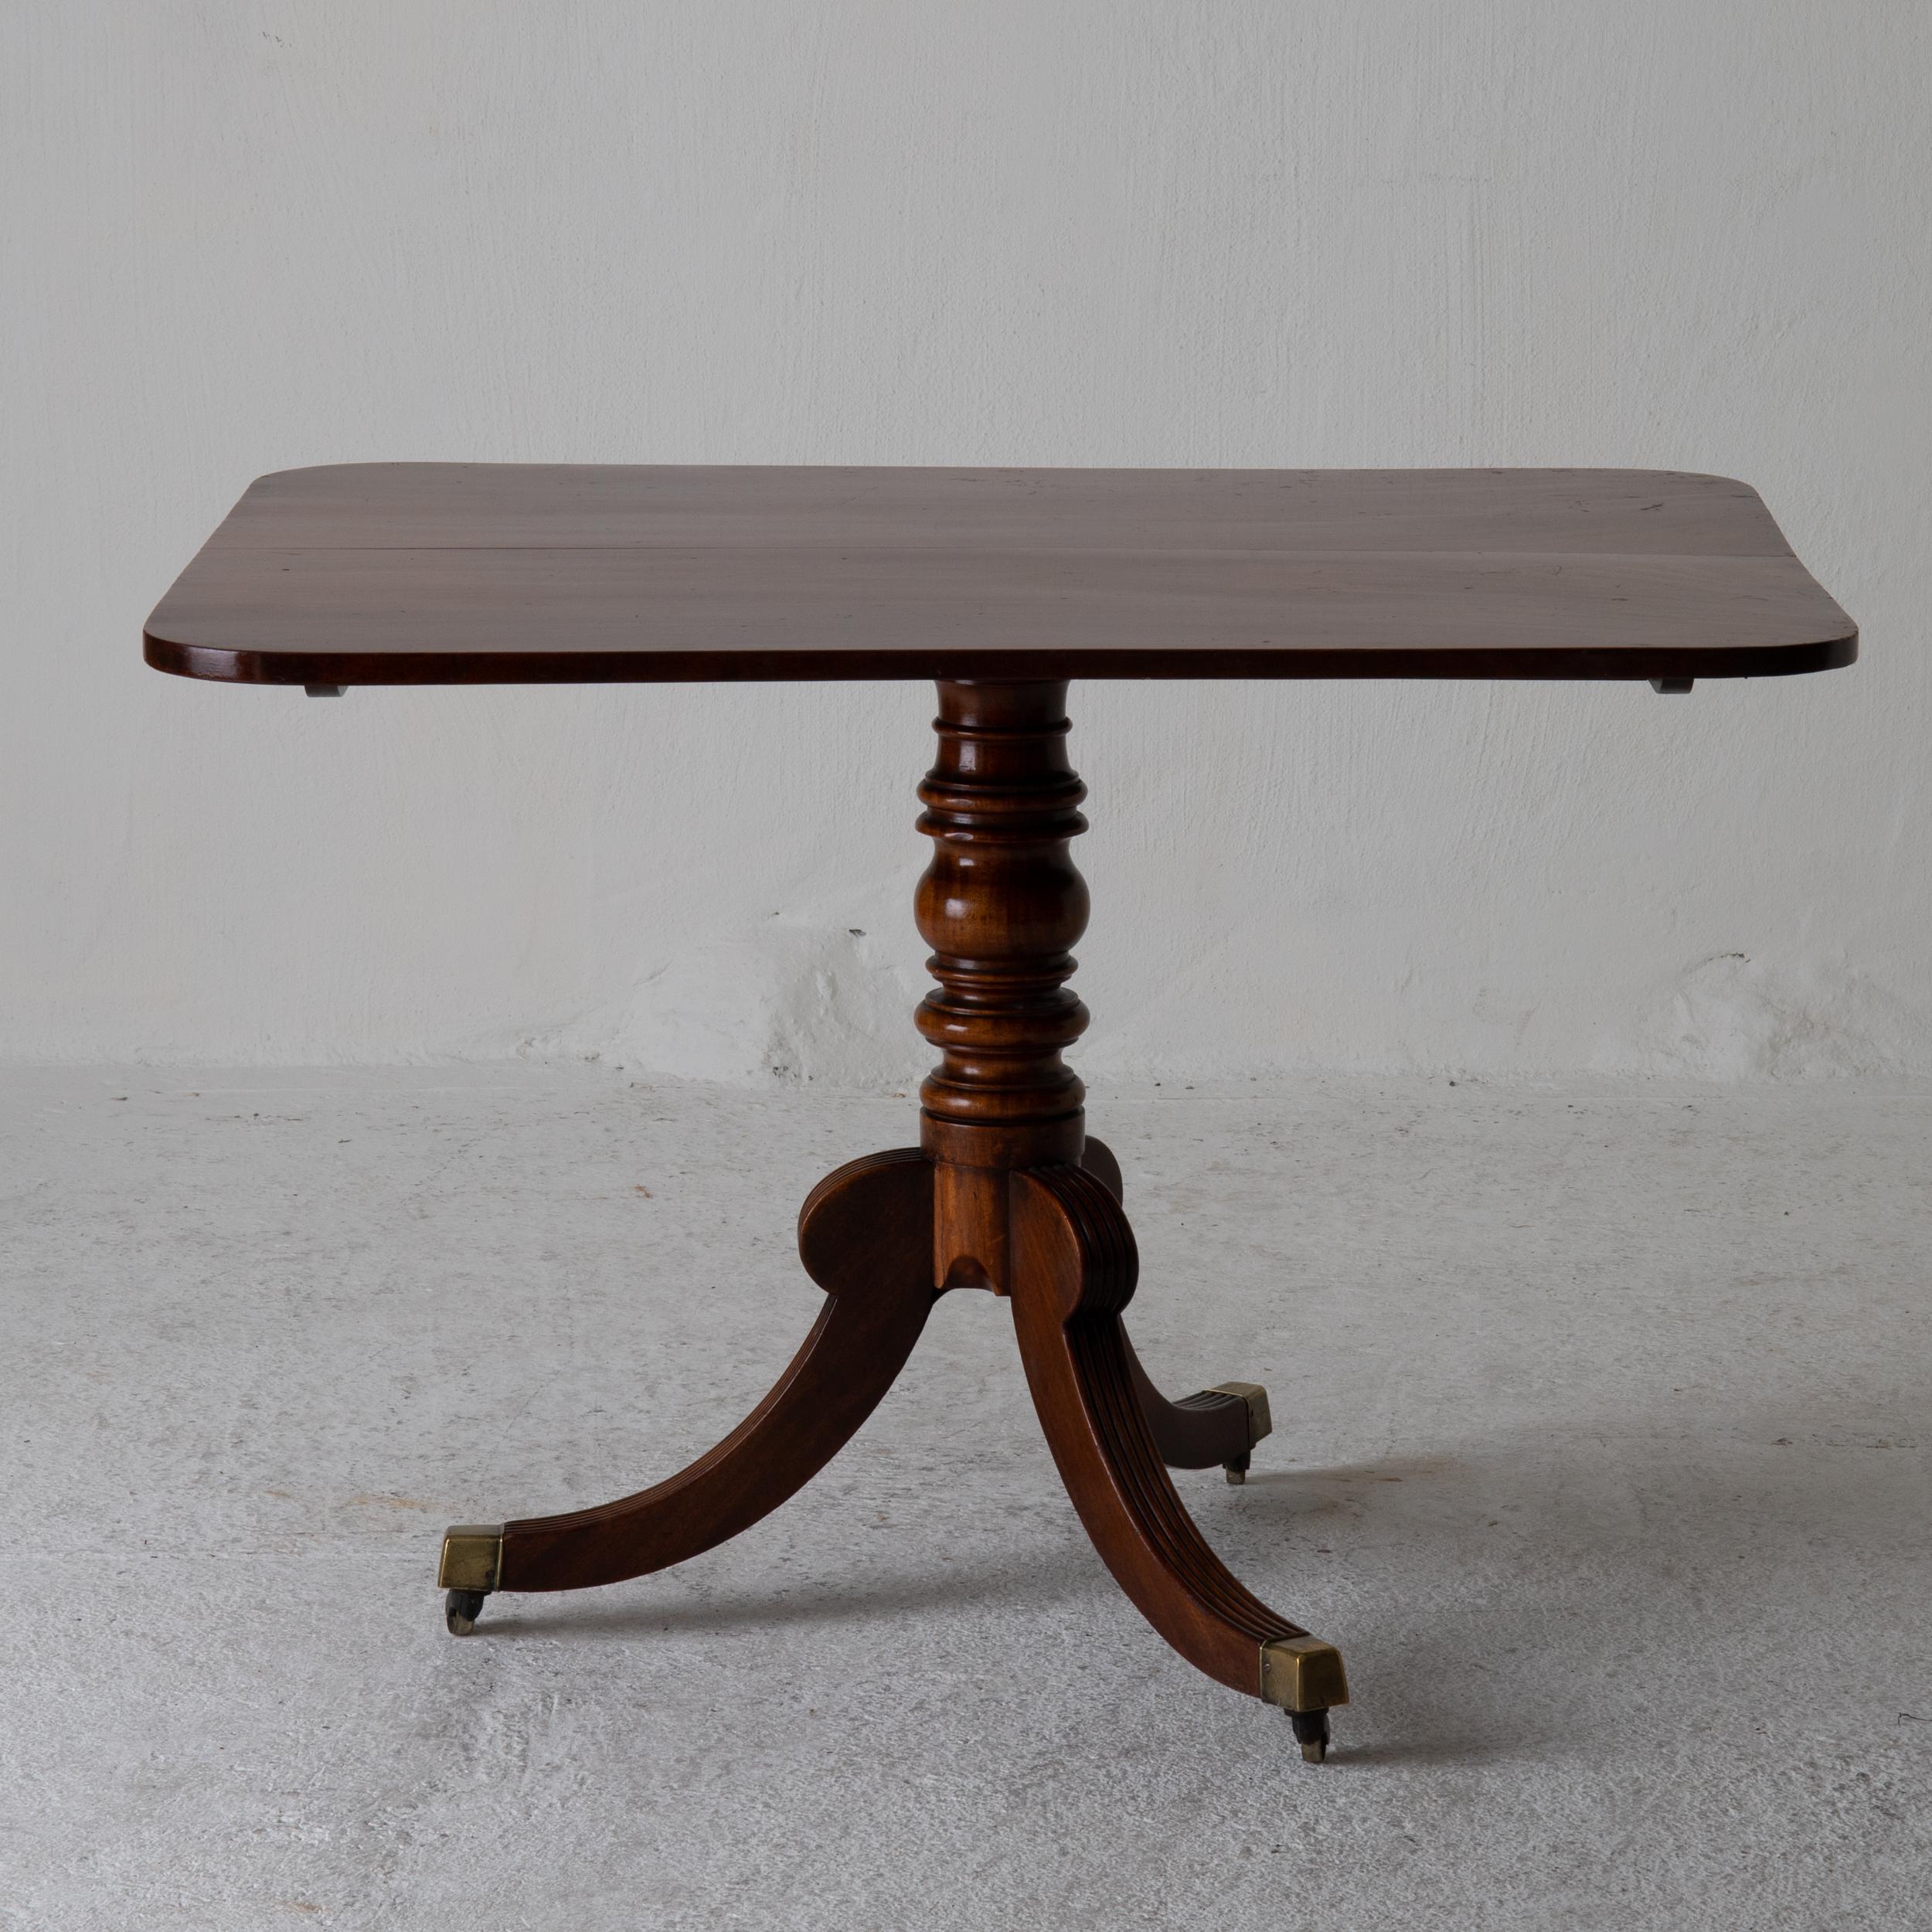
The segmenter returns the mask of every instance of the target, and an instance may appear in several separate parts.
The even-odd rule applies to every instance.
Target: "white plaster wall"
[[[1746,1077],[1932,1069],[1928,512],[1932,512],[1932,9],[1902,0],[1470,0],[1448,5],[1270,0],[485,5],[475,0],[17,0],[0,9],[0,1053],[299,1060],[575,1052],[682,1073],[898,1083],[923,1060],[904,1014],[924,982],[909,910],[930,694],[920,686],[360,692],[335,702],[165,679],[139,664],[140,619],[251,477],[286,465],[361,458],[1200,464],[1655,464],[1746,476],[1866,634],[1854,671],[1655,699],[1643,687],[1076,686],[1077,756],[1091,785],[1089,1076],[1215,1077],[1302,1066],[1694,1073]]]

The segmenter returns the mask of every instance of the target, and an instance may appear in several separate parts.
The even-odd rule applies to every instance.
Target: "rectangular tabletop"
[[[257,479],[157,607],[145,631],[147,662],[164,671],[222,681],[317,685],[832,679],[1106,677],[1674,679],[1770,675],[1828,668],[1854,659],[1856,627],[1796,559],[1755,491],[1736,480],[1699,474],[1611,470],[1244,471],[392,464],[304,468]]]

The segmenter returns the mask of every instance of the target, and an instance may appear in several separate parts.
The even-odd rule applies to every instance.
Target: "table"
[[[1271,1420],[1264,1389],[1236,1382],[1170,1401],[1141,1369],[1122,1325],[1138,1268],[1117,1162],[1084,1128],[1082,1084],[1062,1059],[1089,1017],[1068,985],[1089,900],[1070,852],[1085,791],[1066,753],[1072,678],[1638,679],[1675,693],[1698,680],[1822,671],[1854,661],[1856,627],[1798,562],[1753,490],[1720,476],[1634,471],[1226,471],[438,465],[335,465],[274,473],[255,482],[147,621],[146,661],[180,675],[338,695],[351,685],[930,678],[937,684],[937,759],[918,791],[934,853],[914,903],[936,985],[915,1015],[940,1060],[920,1090],[920,1145],[855,1159],[814,1189],[798,1219],[802,1264],[828,1297],[795,1359],[742,1424],[680,1474],[601,1507],[449,1530],[438,1570],[449,1629],[469,1634],[492,1592],[577,1590],[641,1576],[693,1556],[756,1523],[823,1468],[886,1395],[940,1294],[974,1287],[1011,1299],[1020,1356],[1043,1430],[1079,1517],[1121,1589],[1171,1646],[1212,1678],[1287,1711],[1305,1758],[1321,1762],[1348,1684],[1338,1649],[1251,1595],[1199,1536],[1168,1471],[1219,1468],[1239,1481]]]

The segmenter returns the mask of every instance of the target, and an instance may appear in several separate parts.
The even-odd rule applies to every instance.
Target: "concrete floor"
[[[1142,1626],[1084,1545],[1031,1420],[1001,1304],[950,1297],[896,1393],[851,1448],[784,1512],[682,1570],[576,1598],[495,1598],[474,1638],[448,1638],[430,1575],[444,1523],[583,1505],[667,1473],[736,1421],[811,1322],[818,1298],[791,1255],[791,1217],[816,1176],[852,1154],[910,1139],[910,1102],[649,1084],[604,1067],[12,1073],[0,1079],[0,1379],[9,1554],[0,1570],[0,1926],[46,1932],[357,1927],[1355,1928],[1920,1927],[1932,1921],[1931,1090],[1827,1085],[1758,1091],[1318,1083],[1294,1093],[1095,1094],[1091,1120],[1121,1155],[1143,1253],[1136,1340],[1173,1393],[1232,1376],[1265,1381],[1277,1423],[1244,1491],[1205,1473],[1180,1480],[1209,1536],[1260,1594],[1343,1645],[1355,1689],[1327,1767],[1304,1767],[1280,1716],[1196,1675]]]

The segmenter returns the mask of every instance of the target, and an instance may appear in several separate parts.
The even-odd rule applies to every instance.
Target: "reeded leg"
[[[1244,1483],[1253,1446],[1272,1431],[1266,1388],[1254,1383],[1228,1382],[1174,1402],[1164,1396],[1148,1377],[1123,1332],[1122,1338],[1137,1393],[1162,1461],[1169,1468],[1199,1469],[1220,1464],[1230,1484]],[[1089,1135],[1080,1164],[1104,1184],[1117,1202],[1124,1199],[1118,1160],[1105,1144]]]
[[[771,1391],[732,1434],[682,1472],[648,1490],[601,1506],[565,1515],[453,1530],[446,1536],[440,1583],[450,1591],[449,1625],[459,1634],[471,1626],[488,1591],[565,1590],[616,1582],[665,1568],[709,1549],[757,1522],[801,1488],[850,1438],[886,1393],[918,1338],[935,1296],[930,1277],[933,1168],[917,1149],[868,1156],[840,1168],[815,1188],[799,1216],[799,1246],[806,1269],[829,1296],[811,1334]]]
[[[1012,1294],[1020,1349],[1036,1407],[1060,1473],[1087,1531],[1118,1583],[1156,1629],[1188,1660],[1216,1680],[1289,1710],[1304,1756],[1318,1762],[1326,1752],[1326,1710],[1348,1699],[1341,1658],[1335,1649],[1264,1606],[1230,1574],[1199,1535],[1170,1481],[1143,1412],[1119,1316],[1134,1292],[1138,1261],[1131,1231],[1112,1192],[1087,1168],[1061,1165],[1015,1172],[1011,1180]]]

